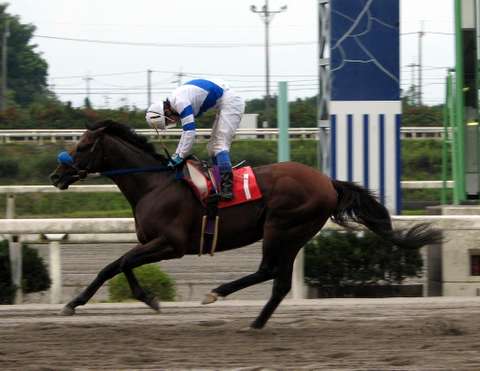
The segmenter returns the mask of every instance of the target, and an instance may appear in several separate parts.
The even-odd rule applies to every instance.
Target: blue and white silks
[[[175,111],[179,113],[183,131],[175,153],[184,159],[191,153],[195,138],[196,132],[196,127],[195,118],[212,108],[219,109],[213,126],[211,137],[207,147],[210,156],[214,156],[223,151],[229,151],[233,137],[239,125],[244,111],[245,105],[243,99],[232,92],[230,88],[224,83],[219,83],[204,79],[195,79],[188,82],[174,90],[168,98],[170,104]]]

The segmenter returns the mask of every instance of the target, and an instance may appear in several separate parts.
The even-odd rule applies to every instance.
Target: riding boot
[[[233,175],[232,171],[228,172],[223,172],[219,175],[221,175],[221,193],[220,195],[223,200],[232,200],[234,196],[233,193]]]

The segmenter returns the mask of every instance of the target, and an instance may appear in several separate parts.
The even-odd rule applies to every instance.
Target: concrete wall
[[[480,255],[480,216],[472,215],[443,215],[438,217],[426,218],[425,221],[430,222],[437,228],[442,230],[444,238],[442,245],[434,245],[426,247],[424,254],[426,265],[426,273],[425,277],[426,291],[425,296],[435,296],[439,295],[448,296],[480,296],[480,276],[472,276],[470,270],[470,255],[473,253]],[[396,226],[406,226],[414,224],[401,217]]]

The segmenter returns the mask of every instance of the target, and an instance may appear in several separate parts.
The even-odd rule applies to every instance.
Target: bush
[[[147,292],[156,296],[159,300],[168,301],[174,301],[176,293],[174,280],[164,272],[155,264],[149,264],[134,269],[135,276],[136,276],[141,287],[143,287]],[[108,289],[110,300],[116,302],[134,299],[133,297],[125,275],[122,273],[110,280]]]
[[[22,247],[22,289],[24,293],[29,293],[43,291],[49,289],[51,283],[47,269],[44,263],[36,250],[24,244]],[[8,241],[4,240],[0,242],[0,304],[12,304],[14,300],[15,288],[12,284],[11,279],[11,273],[9,255]]]
[[[362,232],[358,233],[350,232],[325,231],[305,245],[305,277],[307,282],[313,285],[332,289],[355,285],[360,286],[381,283],[401,283],[406,277],[419,276],[423,265],[419,250],[414,249],[408,250],[399,248],[383,240],[370,232]]]

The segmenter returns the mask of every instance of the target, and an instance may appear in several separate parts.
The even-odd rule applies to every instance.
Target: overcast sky
[[[245,98],[261,98],[265,93],[264,25],[259,16],[250,12],[250,5],[255,4],[260,9],[265,0],[177,0],[165,1],[143,0],[10,0],[9,13],[20,16],[23,23],[32,23],[38,28],[34,40],[49,65],[49,83],[62,100],[71,100],[76,105],[81,105],[86,93],[87,75],[90,79],[91,99],[96,107],[115,107],[126,103],[143,109],[147,105],[146,82],[148,69],[152,69],[153,100],[161,99],[176,86],[179,72],[187,74],[183,80],[196,76],[218,77],[228,82]],[[453,65],[453,0],[401,0],[401,70],[402,88],[408,88],[412,81],[410,64],[418,62],[418,36],[410,33],[423,29],[426,33],[423,39],[423,58],[424,104],[437,104],[444,100],[444,79],[447,68]],[[275,93],[278,80],[290,81],[289,99],[316,95],[317,89],[317,0],[270,0],[270,9],[275,10],[286,4],[288,9],[274,18],[271,27],[271,67],[272,93]],[[60,40],[54,37],[133,43],[128,45]],[[157,44],[148,46],[134,45],[138,43]],[[174,44],[178,47],[169,47],[164,44]],[[205,47],[207,43],[216,47]]]

